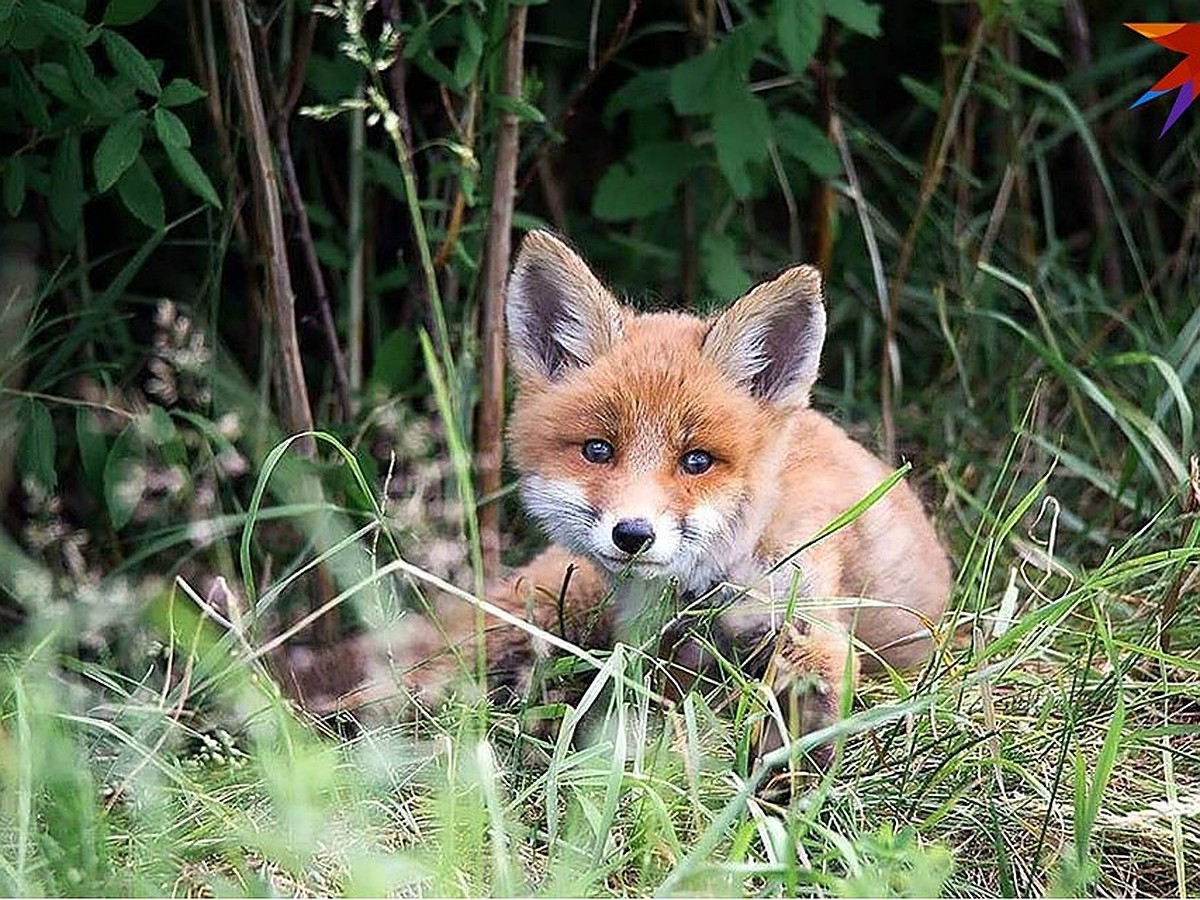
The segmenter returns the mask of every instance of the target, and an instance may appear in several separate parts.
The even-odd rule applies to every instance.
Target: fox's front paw
[[[757,724],[752,747],[753,757],[758,765],[768,755],[788,743],[834,724],[840,719],[844,690],[852,690],[857,677],[857,661],[844,637],[821,628],[810,632],[797,623],[787,625],[780,637],[766,675],[776,701]],[[833,744],[825,742],[808,749],[802,756],[799,767],[793,765],[795,758],[789,760],[784,770],[768,782],[763,794],[776,796],[790,794],[797,768],[820,772],[828,768],[833,759]]]
[[[822,676],[809,671],[781,672],[776,673],[773,692],[776,704],[768,709],[760,725],[754,755],[760,759],[785,745],[784,733],[788,743],[833,724],[838,720],[840,709],[840,692]],[[820,744],[808,750],[807,757],[819,768],[824,768],[831,760],[831,747],[827,744]]]

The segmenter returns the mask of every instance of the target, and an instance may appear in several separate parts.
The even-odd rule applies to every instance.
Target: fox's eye
[[[583,456],[587,462],[600,464],[609,462],[612,458],[614,454],[613,446],[607,441],[600,439],[590,439],[584,442],[581,451]]]
[[[714,462],[711,454],[704,450],[694,449],[683,454],[680,459],[680,467],[686,473],[692,475],[699,475],[709,470]]]

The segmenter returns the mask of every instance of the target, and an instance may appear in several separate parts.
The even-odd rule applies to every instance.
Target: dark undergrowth
[[[1175,95],[1127,108],[1181,58],[1121,24],[1180,21],[1187,10],[1162,4],[740,2],[531,4],[481,3],[19,1],[0,4],[0,173],[7,216],[0,248],[0,671],[0,892],[11,895],[779,895],[866,896],[1187,895],[1200,860],[1200,490],[1192,399],[1200,393],[1200,203],[1195,110],[1157,137]],[[577,705],[500,706],[479,695],[473,657],[450,700],[422,706],[401,698],[400,644],[427,603],[473,610],[496,511],[505,563],[520,564],[542,540],[523,523],[506,469],[497,488],[473,460],[496,430],[485,424],[491,198],[506,114],[520,122],[513,232],[537,225],[564,232],[640,307],[714,308],[795,259],[826,270],[830,329],[815,404],[910,474],[949,545],[958,579],[933,659],[921,670],[868,679],[830,739],[836,761],[782,804],[760,799],[742,718],[694,696],[675,706],[659,702],[646,647],[563,648],[551,675],[573,670],[590,686]],[[244,110],[233,13],[243,11],[263,131]],[[525,45],[520,94],[507,92],[503,58],[515,32]],[[275,167],[269,191],[256,178],[258,138]],[[279,313],[295,293],[296,346]]]

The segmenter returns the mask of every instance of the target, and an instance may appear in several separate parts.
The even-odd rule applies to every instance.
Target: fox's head
[[[555,540],[613,573],[625,571],[640,579],[676,578],[684,590],[704,590],[731,574],[728,567],[753,554],[764,523],[778,499],[778,482],[794,412],[807,404],[817,370],[826,325],[820,272],[810,266],[797,266],[756,287],[723,312],[707,320],[680,313],[639,314],[620,305],[579,256],[553,235],[535,230],[525,237],[509,280],[506,311],[510,359],[518,386],[508,433],[526,507]]]

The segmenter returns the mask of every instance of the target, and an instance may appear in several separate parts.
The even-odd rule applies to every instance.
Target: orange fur
[[[532,515],[576,554],[576,564],[597,563],[618,607],[616,628],[654,593],[623,590],[622,572],[645,584],[673,583],[692,597],[721,584],[751,588],[767,602],[740,599],[719,615],[727,632],[783,631],[770,670],[780,695],[804,673],[816,676],[836,701],[849,652],[853,667],[871,669],[882,663],[903,667],[922,660],[931,646],[928,624],[943,613],[950,585],[949,564],[917,497],[901,482],[851,525],[785,560],[890,474],[890,469],[807,404],[823,341],[824,315],[820,275],[812,267],[798,266],[759,286],[718,316],[706,320],[680,313],[637,314],[619,304],[572,251],[551,235],[534,232],[526,238],[510,281],[509,321],[518,386],[509,427],[510,445]],[[654,525],[654,540],[632,559],[618,549],[606,529],[632,517]],[[800,584],[799,615],[819,624],[800,630],[778,619],[795,572]],[[682,454],[699,449],[712,455],[712,468],[692,475],[681,467]],[[587,460],[580,448],[592,439],[606,441],[613,455],[602,463]],[[705,652],[681,654],[702,666]]]

